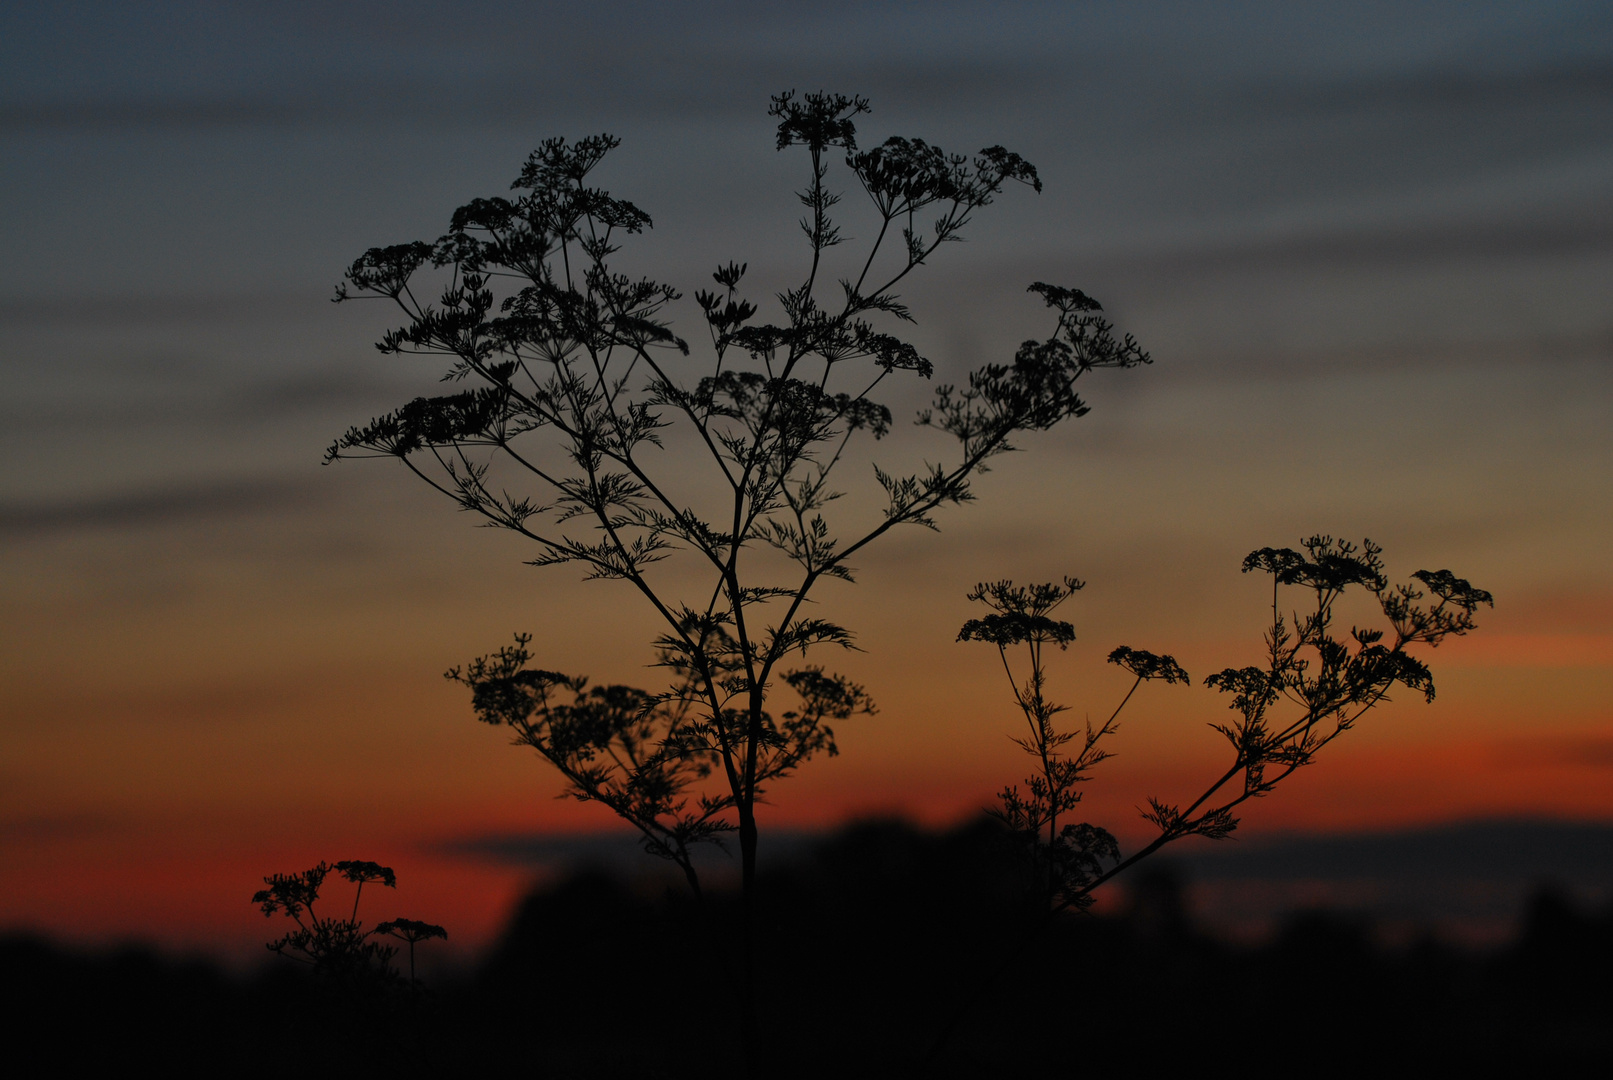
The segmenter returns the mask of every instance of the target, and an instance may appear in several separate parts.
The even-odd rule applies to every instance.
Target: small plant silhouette
[[[264,877],[265,888],[255,893],[252,900],[268,918],[280,913],[296,922],[296,928],[266,945],[270,951],[308,966],[321,975],[350,988],[383,986],[398,979],[391,965],[397,947],[374,939],[388,935],[407,942],[410,948],[410,987],[415,988],[414,947],[416,942],[448,936],[443,927],[408,919],[395,919],[366,930],[357,913],[366,883],[396,888],[395,871],[371,861],[347,860],[331,864],[322,861],[306,871],[288,875],[276,874]],[[351,909],[344,915],[322,916],[315,909],[327,878],[333,873],[355,885]]]
[[[399,918],[378,924],[375,929],[375,934],[385,934],[406,942],[408,946],[409,964],[409,981],[411,993],[417,992],[418,985],[416,970],[415,946],[420,942],[435,939],[446,939],[447,931],[442,926],[405,918]]]
[[[1107,830],[1087,823],[1058,823],[1082,800],[1080,787],[1094,767],[1111,755],[1100,743],[1117,729],[1120,714],[1144,681],[1188,682],[1187,675],[1173,658],[1120,646],[1108,658],[1133,674],[1136,680],[1106,721],[1096,728],[1089,722],[1080,730],[1058,730],[1054,720],[1069,707],[1047,699],[1044,649],[1051,644],[1063,650],[1076,639],[1073,625],[1048,614],[1086,585],[1081,580],[1066,576],[1061,582],[1021,586],[1007,580],[977,585],[967,598],[988,605],[994,614],[964,623],[958,641],[983,641],[996,645],[1017,706],[1026,720],[1027,734],[1012,739],[1036,761],[1036,772],[1024,781],[1024,792],[1017,786],[1005,787],[991,812],[1025,848],[1051,903],[1081,907],[1091,904],[1090,885],[1120,855],[1116,840]],[[1023,645],[1030,669],[1022,683],[1015,677],[1008,650]]]

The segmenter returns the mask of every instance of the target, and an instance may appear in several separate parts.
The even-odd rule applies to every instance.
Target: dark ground
[[[1162,1076],[1174,1073],[1268,1075],[1613,1075],[1613,912],[1585,912],[1547,891],[1530,901],[1516,941],[1481,953],[1425,939],[1388,948],[1366,923],[1324,913],[1296,914],[1268,944],[1236,947],[1203,933],[1185,917],[1179,883],[1168,876],[1137,877],[1124,915],[1065,917],[1037,936],[1014,855],[987,825],[930,835],[895,823],[866,823],[838,833],[766,880],[761,945],[766,1076]],[[599,873],[580,873],[528,898],[481,968],[425,991],[354,992],[311,980],[288,964],[271,965],[251,980],[137,951],[84,955],[21,937],[0,941],[12,1075],[152,1065],[164,1074],[611,1077],[737,1076],[735,1012],[722,969],[733,898],[720,896],[703,915],[685,895]],[[930,1052],[950,1016],[958,1023],[938,1052]]]

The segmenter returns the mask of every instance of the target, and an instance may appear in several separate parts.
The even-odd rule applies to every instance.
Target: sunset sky
[[[656,227],[619,260],[692,293],[729,258],[774,288],[799,272],[801,157],[774,151],[767,96],[790,86],[867,95],[864,145],[901,133],[967,152],[999,142],[1037,164],[1045,191],[1010,190],[908,290],[920,343],[946,381],[1049,330],[1028,283],[1054,281],[1090,292],[1154,354],[1153,366],[1093,377],[1090,416],[1024,445],[977,484],[978,501],[868,551],[857,585],[825,589],[823,610],[856,630],[861,652],[831,661],[867,685],[881,711],[842,730],[841,751],[779,789],[761,825],[813,829],[874,812],[945,824],[970,816],[1022,773],[1005,686],[989,648],[953,642],[979,579],[1083,577],[1089,586],[1065,608],[1079,641],[1054,661],[1054,694],[1083,715],[1108,715],[1127,682],[1101,659],[1118,643],[1175,654],[1196,683],[1143,691],[1088,797],[1091,819],[1134,841],[1144,797],[1180,798],[1224,762],[1223,700],[1196,681],[1222,666],[1258,662],[1265,585],[1237,572],[1245,553],[1322,531],[1382,543],[1393,577],[1446,566],[1496,595],[1476,634],[1428,655],[1440,692],[1431,706],[1405,694],[1246,817],[1246,836],[1520,816],[1613,820],[1613,9],[1591,3],[711,3],[11,4],[0,17],[0,438],[0,604],[0,925],[90,941],[136,938],[245,956],[269,927],[246,901],[262,876],[328,859],[371,858],[398,868],[400,891],[374,910],[441,922],[467,947],[492,934],[530,872],[453,853],[478,837],[613,829],[606,810],[557,799],[557,776],[474,717],[443,671],[529,630],[541,666],[651,686],[651,613],[625,588],[521,564],[535,552],[473,524],[391,462],[319,463],[333,436],[434,387],[438,370],[373,350],[391,317],[379,307],[326,302],[345,265],[369,246],[439,236],[458,204],[503,191],[541,138],[609,131],[623,139],[599,182],[650,212]],[[918,461],[934,447],[901,422],[882,455]],[[918,391],[889,399],[900,421],[924,402]]]

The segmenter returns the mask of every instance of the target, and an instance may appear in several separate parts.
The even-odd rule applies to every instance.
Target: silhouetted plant
[[[1143,681],[1189,682],[1174,658],[1121,646],[1107,657],[1136,679],[1104,725],[1060,732],[1052,721],[1067,708],[1047,700],[1043,649],[1050,643],[1064,650],[1075,638],[1074,627],[1047,614],[1085,585],[1069,576],[1059,583],[1023,586],[1007,581],[979,585],[967,598],[986,603],[995,614],[966,622],[958,638],[996,644],[1030,734],[1013,740],[1039,762],[1023,793],[1016,787],[1005,788],[993,813],[1025,846],[1039,879],[1046,882],[1047,915],[1090,906],[1095,889],[1175,841],[1193,835],[1222,840],[1238,827],[1235,810],[1247,800],[1266,795],[1354,725],[1398,684],[1434,699],[1433,674],[1407,650],[1474,630],[1477,606],[1494,604],[1491,594],[1446,570],[1414,572],[1414,584],[1390,586],[1378,546],[1315,535],[1301,542],[1302,550],[1262,548],[1247,556],[1241,569],[1272,574],[1271,622],[1265,634],[1266,662],[1208,675],[1205,685],[1231,695],[1235,721],[1212,725],[1233,747],[1230,766],[1186,807],[1150,798],[1144,816],[1158,831],[1148,843],[1124,858],[1112,833],[1089,823],[1058,825],[1059,816],[1074,809],[1091,769],[1111,755],[1099,744],[1114,732],[1119,714]],[[1334,636],[1333,623],[1338,602],[1354,587],[1372,594],[1388,629],[1353,627],[1346,636]],[[948,1016],[927,1058],[932,1063],[971,1005],[972,998]],[[1023,684],[1014,678],[1007,650],[1023,645],[1031,670]],[[1295,586],[1306,593],[1307,609],[1283,614],[1282,588]]]
[[[1235,721],[1213,725],[1230,743],[1234,755],[1226,771],[1185,807],[1151,798],[1145,817],[1160,830],[1154,840],[1114,868],[1117,873],[1168,843],[1192,834],[1217,839],[1232,833],[1238,823],[1233,811],[1247,800],[1266,795],[1356,723],[1400,684],[1432,702],[1436,690],[1429,668],[1407,650],[1417,646],[1438,647],[1447,637],[1464,635],[1475,627],[1474,614],[1480,605],[1493,606],[1493,595],[1446,570],[1420,570],[1410,575],[1416,584],[1390,585],[1379,547],[1366,539],[1359,545],[1320,534],[1302,541],[1302,550],[1262,548],[1245,557],[1242,572],[1261,571],[1272,576],[1271,622],[1265,634],[1266,660],[1260,665],[1226,669],[1205,678],[1205,685],[1231,695]],[[1337,603],[1353,588],[1370,593],[1387,625],[1386,629],[1352,627],[1348,634],[1335,636],[1333,625]],[[1300,589],[1309,605],[1285,616],[1281,603],[1284,586]]]
[[[1229,741],[1234,754],[1228,769],[1185,807],[1150,797],[1144,816],[1158,831],[1150,842],[1123,860],[1109,832],[1085,823],[1054,833],[1057,815],[1074,807],[1090,768],[1109,756],[1098,743],[1113,731],[1119,708],[1101,728],[1088,727],[1073,758],[1061,751],[1079,735],[1055,730],[1051,719],[1064,709],[1045,700],[1042,647],[1051,642],[1063,648],[1075,639],[1072,625],[1047,618],[1047,612],[1083,586],[1078,580],[1022,588],[1006,581],[977,587],[968,597],[987,602],[998,614],[966,622],[958,639],[997,643],[1008,671],[1007,647],[1023,643],[1031,656],[1031,675],[1023,685],[1014,682],[1016,702],[1032,728],[1031,738],[1015,740],[1042,763],[1041,774],[1027,782],[1028,797],[1006,788],[997,815],[1016,833],[1050,831],[1036,852],[1055,869],[1055,910],[1088,905],[1093,889],[1175,840],[1194,835],[1220,840],[1237,828],[1236,807],[1268,793],[1385,700],[1397,683],[1433,700],[1435,688],[1429,668],[1408,651],[1412,646],[1433,646],[1474,629],[1476,607],[1493,604],[1492,595],[1447,570],[1414,572],[1414,584],[1390,585],[1378,545],[1317,535],[1302,541],[1302,550],[1263,547],[1246,557],[1241,570],[1272,575],[1271,622],[1265,634],[1266,660],[1262,665],[1226,669],[1205,678],[1205,685],[1231,695],[1236,721],[1212,725]],[[1122,646],[1107,657],[1136,677],[1120,709],[1144,680],[1189,681],[1174,659]],[[1373,596],[1388,629],[1353,627],[1346,636],[1334,635],[1335,608],[1348,591],[1359,587]],[[1309,601],[1306,610],[1283,614],[1282,588],[1299,587]]]
[[[408,919],[395,919],[366,930],[357,913],[366,883],[396,888],[395,871],[370,861],[346,860],[331,864],[322,861],[308,870],[288,875],[276,874],[263,878],[266,886],[251,898],[268,918],[280,913],[296,922],[296,928],[266,945],[269,950],[310,967],[316,972],[350,988],[379,987],[397,980],[392,964],[397,948],[375,938],[390,935],[410,943],[410,987],[415,988],[414,945],[419,941],[448,936],[443,927]],[[355,886],[351,909],[344,915],[322,916],[315,909],[326,880],[333,872]]]
[[[908,475],[871,467],[885,506],[868,521],[831,520],[832,477],[859,433],[879,440],[891,430],[892,412],[871,395],[888,377],[930,377],[933,365],[895,331],[913,316],[894,290],[1013,182],[1041,190],[1034,167],[1000,146],[964,157],[906,137],[859,150],[854,120],[869,109],[864,98],[787,92],[772,98],[778,149],[804,147],[809,165],[802,222],[810,257],[800,283],[777,294],[775,322],[741,291],[747,263],[728,262],[695,297],[708,345],[699,364],[668,316],[682,294],[670,285],[620,273],[612,261],[624,240],[651,226],[650,215],[587,181],[618,140],[608,135],[542,143],[512,186],[518,197],[477,199],[456,211],[442,239],[372,249],[351,265],[336,298],[381,297],[401,307],[407,322],[377,343],[382,352],[442,357],[447,378],[476,384],[458,394],[417,400],[339,438],[327,457],[391,456],[463,508],[536,544],[535,566],[580,563],[588,577],[629,582],[659,616],[664,629],[653,645],[673,684],[656,693],[530,668],[529,636],[447,674],[470,687],[479,719],[507,727],[561,771],[574,798],[602,802],[639,831],[649,852],[674,861],[698,893],[692,847],[737,832],[743,902],[739,938],[743,1038],[755,1065],[751,938],[758,799],[812,756],[836,753],[833,724],[873,710],[865,689],[819,666],[785,666],[821,645],[852,647],[852,632],[805,609],[819,582],[853,579],[852,557],[899,525],[935,526],[935,510],[972,499],[971,479],[1024,432],[1045,430],[1088,411],[1074,385],[1087,371],[1149,362],[1131,337],[1115,338],[1097,303],[1080,291],[1038,283],[1030,287],[1056,315],[1052,334],[937,390],[918,423],[957,441],[954,459]],[[866,251],[847,256],[836,282],[829,266],[844,240],[831,214],[842,198],[827,182],[836,158],[868,197],[875,219]],[[686,595],[656,565],[681,550],[703,567],[705,580]],[[664,430],[685,429],[708,470],[700,475],[666,447]],[[769,699],[782,682],[796,703],[782,712]]]
[[[1069,707],[1047,699],[1044,647],[1051,644],[1063,651],[1076,638],[1073,626],[1048,615],[1086,583],[1069,576],[1061,582],[1022,586],[1007,580],[977,585],[967,599],[985,603],[995,614],[965,622],[957,639],[994,643],[1029,732],[1012,740],[1036,760],[1037,771],[1024,781],[1025,789],[1009,785],[999,794],[999,806],[990,811],[1024,846],[1051,903],[1084,907],[1091,903],[1090,884],[1120,857],[1117,842],[1107,830],[1087,823],[1067,823],[1060,829],[1060,819],[1075,809],[1081,799],[1081,787],[1093,768],[1111,755],[1099,744],[1117,729],[1119,715],[1143,681],[1158,679],[1168,684],[1189,681],[1175,659],[1121,646],[1111,653],[1109,661],[1121,665],[1136,677],[1129,691],[1103,724],[1095,728],[1088,721],[1081,730],[1058,730],[1054,720]],[[1009,657],[1009,648],[1023,645],[1030,670],[1022,683],[1016,678]]]
[[[415,946],[420,942],[435,939],[446,939],[447,935],[445,928],[437,925],[406,918],[399,918],[381,923],[376,926],[374,933],[388,935],[408,943],[409,967],[409,982],[411,994],[417,992],[418,988],[416,965]]]

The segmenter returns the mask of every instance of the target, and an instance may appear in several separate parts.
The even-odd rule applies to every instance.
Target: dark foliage
[[[936,835],[889,821],[846,828],[802,860],[760,875],[765,973],[758,987],[771,1047],[762,1069],[767,1077],[1167,1075],[1228,1061],[1244,1074],[1336,1076],[1603,1075],[1613,1066],[1613,910],[1591,914],[1548,892],[1532,901],[1516,943],[1492,953],[1469,953],[1426,939],[1391,948],[1380,944],[1369,925],[1319,912],[1297,915],[1265,946],[1233,947],[1201,933],[1185,913],[1182,884],[1163,870],[1133,880],[1127,901],[1112,915],[1066,913],[1055,920],[1041,947],[985,986],[942,1060],[920,1072],[912,1068],[933,1036],[939,1010],[989,976],[1009,940],[1041,912],[1028,908],[1017,850],[994,822]],[[584,873],[530,895],[483,966],[410,1008],[361,1012],[342,1006],[311,973],[284,964],[243,982],[204,965],[175,963],[137,952],[86,957],[23,938],[0,942],[0,975],[11,990],[12,1055],[22,1076],[104,1064],[225,1075],[465,1075],[506,1072],[557,1077],[713,1077],[739,1072],[736,1047],[692,1036],[733,1024],[722,966],[704,944],[703,915],[687,892]],[[709,899],[720,916],[739,899],[717,891]]]

